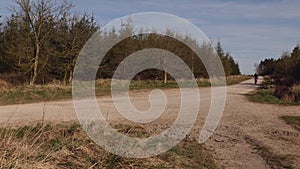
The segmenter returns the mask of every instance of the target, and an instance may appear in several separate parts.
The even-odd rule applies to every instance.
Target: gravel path
[[[276,165],[277,161],[273,162],[262,158],[259,154],[262,147],[267,147],[271,154],[278,157],[287,158],[288,162],[287,163],[293,168],[300,168],[300,132],[296,130],[292,127],[284,123],[279,117],[285,115],[300,116],[300,106],[284,106],[264,104],[252,103],[248,101],[243,94],[249,92],[254,87],[249,83],[252,81],[247,81],[238,85],[232,86],[228,88],[227,101],[225,111],[223,115],[222,120],[213,136],[205,143],[206,147],[214,152],[217,160],[221,168],[251,168],[255,169],[266,168],[281,168]]]
[[[227,98],[225,110],[221,122],[213,135],[204,145],[207,149],[213,152],[217,162],[221,168],[253,168],[257,169],[264,168],[276,168],[277,165],[262,157],[260,151],[260,147],[267,147],[271,154],[278,156],[288,158],[289,164],[295,168],[300,168],[300,132],[290,126],[285,124],[279,117],[283,115],[296,115],[300,116],[300,106],[283,106],[253,103],[247,101],[245,94],[255,89],[251,79],[240,84],[227,87]],[[77,121],[77,117],[73,107],[73,101],[60,101],[54,102],[6,106],[0,106],[0,126],[15,126],[34,123],[44,121],[55,123]],[[168,99],[167,107],[159,119],[145,126],[149,126],[157,132],[161,131],[168,127],[176,118],[178,109],[180,105],[180,94],[178,89],[170,89],[164,91]],[[190,134],[193,137],[198,138],[203,123],[210,105],[210,88],[200,88],[201,102],[200,113],[196,123]],[[98,102],[103,116],[111,123],[131,123],[118,114],[112,103],[112,99],[107,96],[98,98]],[[134,91],[130,93],[132,102],[139,110],[147,110],[150,105],[148,101],[148,96],[151,91]]]

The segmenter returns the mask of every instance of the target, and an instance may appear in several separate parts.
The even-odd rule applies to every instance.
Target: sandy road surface
[[[242,95],[253,89],[253,86],[248,82],[252,81],[247,81],[237,85],[228,87],[227,101],[222,120],[213,136],[204,144],[210,149],[214,151],[221,168],[271,168],[258,154],[258,150],[253,147],[253,143],[249,143],[249,141],[262,146],[268,147],[271,152],[278,156],[286,157],[290,158],[291,164],[294,168],[300,168],[300,132],[290,126],[285,124],[279,117],[283,115],[294,115],[300,116],[300,106],[285,106],[251,103]]]
[[[300,168],[300,132],[296,130],[278,118],[282,115],[300,115],[300,106],[282,106],[252,103],[246,100],[244,94],[256,89],[252,83],[252,79],[237,85],[231,86],[227,88],[227,98],[226,105],[222,120],[213,136],[208,141],[204,143],[205,147],[213,152],[220,168],[270,168],[266,161],[258,155],[257,151],[251,142],[258,143],[263,146],[269,147],[271,152],[277,155],[290,157],[291,163],[295,168]],[[0,126],[31,124],[42,120],[59,123],[77,120],[72,101],[60,101],[53,102],[30,104],[21,105],[3,106],[0,107]],[[180,92],[176,89],[164,90],[168,100],[168,102],[166,110],[159,119],[149,125],[160,128],[162,130],[168,127],[171,122],[175,120],[180,103]],[[191,136],[197,139],[210,105],[210,88],[200,88],[201,102],[200,112],[196,123],[191,132]],[[112,123],[129,122],[118,114],[112,103],[111,97],[99,97],[98,101],[101,111],[107,120]],[[131,100],[138,110],[147,110],[150,106],[148,99],[149,91],[131,92]]]

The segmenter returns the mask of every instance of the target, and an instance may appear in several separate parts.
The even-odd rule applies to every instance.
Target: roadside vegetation
[[[46,85],[24,85],[12,87],[10,86],[0,89],[0,105],[22,104],[25,103],[32,103],[48,101],[52,101],[65,100],[72,99],[72,86],[68,85],[54,84],[50,84]],[[164,89],[177,88],[178,86],[176,82],[172,81],[165,83],[161,81],[147,80],[133,80],[130,85],[130,90],[136,90],[153,89],[157,88]],[[95,90],[97,96],[110,95],[110,88],[111,80],[96,80],[96,86]],[[228,76],[227,79],[227,85],[232,85],[237,84],[250,78],[252,78],[248,76]],[[209,87],[210,83],[209,79],[200,79],[197,81],[199,87]]]
[[[273,104],[288,105],[300,105],[300,101],[295,101],[288,99],[282,99],[276,95],[276,86],[271,78],[265,75],[264,80],[261,85],[257,90],[252,92],[247,95],[249,100],[254,102],[263,103]],[[290,95],[293,95],[293,93],[290,93]]]
[[[196,141],[191,139],[186,139],[178,145],[167,152],[155,157],[140,159],[131,159],[122,157],[109,153],[93,142],[85,133],[81,128],[79,124],[72,124],[42,125],[38,124],[34,126],[26,126],[15,128],[8,127],[4,128],[0,128],[0,143],[1,147],[0,156],[0,168],[59,168],[63,169],[74,168],[107,168],[111,169],[118,168],[160,168],[217,168],[212,156]],[[115,127],[119,132],[126,131],[127,135],[138,137],[148,136],[149,134],[146,130],[142,128],[131,130],[129,125],[119,125]]]
[[[300,100],[300,73],[299,75],[300,69],[300,48],[299,43],[292,51],[291,53],[286,52],[282,54],[282,56],[278,59],[266,59],[263,61],[261,61],[257,68],[258,73],[263,76],[267,76],[266,85],[262,87],[272,90],[272,95],[279,99],[284,103],[294,103],[299,104]],[[268,98],[271,95],[267,95]]]

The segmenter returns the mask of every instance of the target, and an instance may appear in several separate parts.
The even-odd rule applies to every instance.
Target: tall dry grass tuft
[[[112,154],[106,151],[93,142],[85,133],[78,124],[62,124],[52,125],[48,124],[44,125],[38,124],[34,126],[25,126],[17,128],[9,127],[0,129],[0,168],[3,169],[9,168],[13,169],[17,168],[24,169],[32,168],[39,169],[46,169],[58,168],[62,169],[77,168],[162,168],[217,168],[211,155],[205,151],[196,141],[185,140],[177,146],[165,153],[158,156],[144,159],[129,159]],[[119,125],[115,128],[120,132],[122,132],[128,136],[143,137],[149,135],[143,128],[139,128],[123,125]]]
[[[17,129],[13,128],[2,128],[0,131],[1,156],[0,157],[0,168],[43,168],[48,167],[47,162],[52,153],[53,152],[43,152],[46,154],[41,155],[39,150],[43,145],[45,143],[38,141],[44,134],[45,128],[39,125],[33,127],[25,126]],[[32,161],[34,158],[34,162]]]
[[[48,124],[44,125],[38,124],[34,126],[26,126],[18,128],[2,128],[0,131],[0,143],[1,147],[0,156],[0,168],[66,168],[87,168],[93,166],[98,163],[100,163],[105,159],[100,155],[109,154],[103,150],[91,141],[80,128],[78,124],[60,125],[52,125]]]

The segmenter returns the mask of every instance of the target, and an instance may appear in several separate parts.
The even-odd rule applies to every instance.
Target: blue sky
[[[254,64],[266,58],[275,57],[280,57],[283,52],[290,52],[296,44],[300,43],[300,0],[206,0],[147,0],[149,1],[138,0],[70,0],[75,6],[75,11],[82,11],[93,12],[99,24],[103,25],[116,18],[140,12],[160,12],[169,13],[187,19],[200,28],[215,44],[219,39],[222,41],[224,50],[229,52],[240,65],[241,73],[250,74],[254,73]],[[9,13],[7,6],[13,4],[11,0],[1,0],[0,15],[6,15]]]

